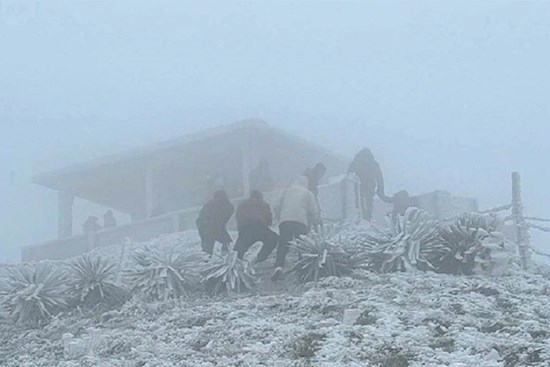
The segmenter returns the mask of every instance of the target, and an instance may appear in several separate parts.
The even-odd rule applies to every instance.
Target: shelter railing
[[[196,219],[201,208],[197,206],[172,212],[114,227],[102,229],[91,233],[77,235],[67,238],[58,239],[40,244],[22,247],[22,261],[36,261],[45,259],[52,260],[60,260],[77,256],[97,248],[121,244],[128,238],[135,242],[143,242],[163,234],[174,233],[194,228]],[[319,187],[321,205],[324,209],[323,214],[328,219],[344,218],[358,208],[358,202],[356,196],[356,182],[347,178],[338,177],[328,184]],[[283,189],[265,193],[265,200],[275,208],[279,202]],[[228,225],[230,229],[236,229],[236,222],[234,216]],[[232,200],[235,205],[245,198],[241,197]]]

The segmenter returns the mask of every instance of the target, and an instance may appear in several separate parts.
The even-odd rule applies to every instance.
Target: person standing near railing
[[[325,175],[327,171],[326,167],[323,163],[319,162],[313,168],[309,168],[304,172],[304,176],[306,176],[308,180],[308,189],[314,194],[315,198],[318,198],[318,187],[321,180]]]
[[[227,252],[232,239],[228,232],[226,227],[229,220],[232,216],[234,212],[234,208],[228,198],[226,191],[221,190],[214,192],[214,197],[203,206],[196,221],[196,223],[201,239],[202,250],[211,256],[213,253],[215,243],[219,241],[222,245],[222,251]]]
[[[98,222],[99,217],[93,216],[89,216],[85,222],[83,224],[83,233],[89,233],[98,231],[102,229],[101,225]]]
[[[113,212],[112,210],[108,210],[104,215],[103,220],[103,224],[104,222],[103,228],[110,228],[115,227],[117,226],[117,222]]]
[[[372,219],[374,196],[378,195],[381,200],[385,202],[390,202],[390,199],[385,196],[383,175],[380,166],[372,153],[367,147],[358,152],[349,167],[348,173],[354,173],[360,179],[360,197],[362,214],[363,218],[369,221]]]

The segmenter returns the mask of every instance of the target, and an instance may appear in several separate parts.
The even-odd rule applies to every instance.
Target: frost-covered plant
[[[359,266],[364,257],[346,250],[339,245],[338,230],[336,226],[325,226],[318,232],[313,232],[294,241],[290,244],[290,248],[295,250],[299,254],[299,259],[290,271],[297,273],[300,282],[305,282],[316,281],[323,277],[348,275]]]
[[[308,361],[315,357],[316,353],[318,352],[326,338],[327,338],[326,334],[314,332],[303,335],[295,340],[290,344],[286,347],[290,350],[290,354],[293,359],[302,360],[302,359]]]
[[[373,226],[371,231],[358,237],[358,243],[368,257],[368,264],[371,269],[382,273],[400,271],[406,271],[415,269],[426,270],[434,269],[436,262],[446,251],[439,236],[439,225],[437,221],[432,219],[427,212],[416,208],[410,208],[401,216],[387,216],[387,228],[380,228]]]
[[[84,255],[69,263],[71,274],[69,293],[72,297],[76,305],[82,305],[86,307],[94,307],[98,305],[113,306],[124,303],[127,296],[126,290],[115,282],[117,274],[117,266],[107,259],[99,256]]]
[[[188,296],[190,292],[195,286],[198,279],[195,270],[199,257],[180,253],[176,254],[173,249],[158,250],[145,247],[145,248],[135,253],[133,257],[133,265],[127,270],[126,274],[132,286],[131,292],[144,295],[147,299],[162,300],[166,300],[170,298],[178,298],[184,296]]]
[[[60,267],[57,267],[48,263],[39,263],[35,265],[28,265],[24,264],[8,268],[7,271],[7,278],[1,286],[0,293],[0,299],[3,307],[11,320],[17,324],[22,324],[32,326],[37,326],[46,322],[49,318],[65,308],[67,305],[66,290],[67,280]]]
[[[442,228],[440,232],[444,244],[448,251],[442,256],[438,265],[438,271],[446,273],[457,274],[464,274],[468,275],[480,270],[488,270],[491,263],[491,250],[499,250],[503,248],[503,235],[497,231],[500,222],[496,216],[492,215],[485,215],[474,213],[466,213],[461,215],[457,218],[456,222],[449,226]]]
[[[216,258],[205,266],[202,272],[202,277],[201,282],[207,291],[215,294],[224,293],[239,292],[253,288],[257,281],[255,271],[246,260],[239,259],[236,251],[230,251],[229,253],[221,257]]]
[[[7,275],[4,271],[3,268],[0,268],[0,320],[3,320],[8,318],[8,313],[2,301],[5,296],[4,292],[6,292],[8,288],[7,285]]]

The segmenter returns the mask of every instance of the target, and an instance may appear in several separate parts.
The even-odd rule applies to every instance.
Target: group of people
[[[239,204],[236,210],[236,218],[238,230],[238,236],[234,249],[241,260],[255,242],[262,242],[262,246],[254,262],[259,263],[265,261],[276,248],[276,255],[275,270],[272,276],[273,281],[279,279],[282,275],[289,244],[293,239],[308,233],[311,227],[320,221],[320,211],[317,199],[314,194],[317,190],[318,182],[326,170],[323,164],[318,164],[315,168],[307,171],[305,175],[299,177],[283,194],[279,205],[276,209],[279,219],[279,230],[278,234],[270,228],[273,224],[273,214],[271,206],[265,201],[262,193],[258,190],[252,190],[249,197]],[[222,245],[222,251],[227,251],[232,239],[226,228],[227,223],[234,213],[235,209],[229,200],[225,191],[221,190],[215,192],[213,199],[206,203],[200,212],[196,222],[201,239],[202,249],[207,253],[212,255],[215,243],[219,241]]]
[[[238,237],[233,248],[241,260],[255,242],[261,242],[262,246],[254,262],[259,263],[264,261],[276,250],[275,270],[272,275],[272,280],[278,280],[283,273],[289,243],[300,236],[305,235],[321,222],[319,204],[317,199],[319,182],[327,172],[324,164],[319,163],[295,180],[293,184],[285,190],[275,210],[278,217],[278,233],[271,229],[274,221],[272,208],[264,199],[262,192],[256,188],[263,185],[254,185],[249,197],[239,204],[235,209],[224,190],[215,191],[213,198],[203,206],[196,222],[201,239],[202,249],[212,256],[215,243],[220,241],[223,251],[227,252],[232,239],[226,228],[227,223],[235,212],[238,231]],[[390,198],[385,195],[382,171],[370,150],[366,148],[358,153],[349,167],[348,173],[354,174],[359,178],[361,203],[363,217],[368,220],[372,219],[373,201],[376,194],[383,200],[394,204],[394,209],[402,210],[403,192]],[[260,168],[266,170],[265,162]]]
[[[88,233],[97,231],[105,228],[109,228],[116,227],[117,223],[116,219],[112,210],[108,210],[103,217],[103,226],[99,223],[99,219],[95,216],[89,216],[83,224],[83,233]]]

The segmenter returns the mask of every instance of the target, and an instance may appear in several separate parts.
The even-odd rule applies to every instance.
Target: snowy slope
[[[362,273],[353,278],[328,278],[318,283],[298,286],[291,280],[275,285],[264,279],[255,293],[214,298],[199,296],[194,299],[157,303],[129,302],[120,309],[97,315],[77,312],[59,317],[43,330],[19,330],[7,324],[0,325],[0,366],[12,367],[27,366],[179,366],[183,367],[230,366],[386,366],[390,367],[413,366],[550,366],[550,278],[546,275],[534,275],[515,270],[511,274],[497,278],[479,277],[463,277],[425,273],[390,274],[386,275]],[[95,328],[100,336],[96,339],[97,345],[91,355],[77,360],[68,360],[63,354],[62,334],[70,332],[79,338],[86,337],[88,328]],[[168,246],[177,243],[196,248],[196,234],[187,234],[162,238],[149,245]],[[348,315],[359,312],[362,316],[354,322],[348,322]]]

